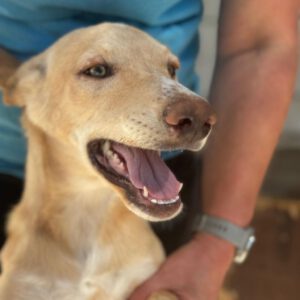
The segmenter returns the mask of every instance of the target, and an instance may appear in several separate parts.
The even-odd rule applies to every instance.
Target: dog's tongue
[[[181,184],[160,157],[158,152],[151,150],[145,150],[137,148],[124,146],[124,145],[115,143],[111,146],[115,151],[122,155],[126,162],[127,167],[130,180],[135,187],[139,189],[147,188],[149,193],[149,197],[160,200],[169,199],[173,199],[177,197],[182,185]]]

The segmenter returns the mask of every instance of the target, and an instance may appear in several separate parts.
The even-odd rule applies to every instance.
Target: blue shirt
[[[68,32],[77,28],[96,24],[106,21],[126,23],[138,27],[151,35],[170,48],[181,60],[181,67],[178,74],[179,81],[190,88],[196,90],[199,82],[194,70],[199,45],[198,34],[198,28],[203,9],[201,0],[153,0],[149,1],[133,0],[30,0],[1,0],[0,7],[0,45],[21,60],[25,60],[47,48],[60,37]],[[21,177],[23,176],[26,151],[26,142],[20,124],[20,109],[4,106],[0,98],[0,173],[5,173]]]

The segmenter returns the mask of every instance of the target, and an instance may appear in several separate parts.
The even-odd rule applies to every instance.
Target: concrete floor
[[[225,285],[226,297],[221,297],[222,300],[264,300],[268,299],[277,300],[296,300],[300,299],[300,284],[299,286],[300,273],[300,201],[279,200],[269,199],[261,199],[255,216],[254,223],[256,230],[257,241],[245,264],[233,267],[228,277]]]

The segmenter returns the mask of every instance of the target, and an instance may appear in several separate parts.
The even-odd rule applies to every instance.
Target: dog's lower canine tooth
[[[182,182],[179,187],[179,192],[182,190],[183,186]],[[176,198],[179,197],[178,195]]]
[[[149,193],[146,186],[144,186],[143,189],[143,196],[147,198],[149,194]]]

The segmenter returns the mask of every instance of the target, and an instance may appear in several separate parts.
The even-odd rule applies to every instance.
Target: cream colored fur
[[[169,77],[167,63],[178,65],[177,58],[172,55],[169,50],[142,32],[124,25],[103,24],[85,29],[78,30],[64,37],[43,53],[18,67],[18,63],[4,51],[0,52],[1,65],[0,82],[3,89],[4,101],[8,104],[24,107],[23,123],[28,139],[28,153],[26,171],[26,186],[20,203],[11,213],[8,224],[8,239],[1,253],[2,271],[0,279],[0,300],[125,300],[134,289],[157,270],[164,259],[164,253],[161,245],[146,221],[130,211],[134,210],[126,199],[125,193],[102,177],[92,166],[87,155],[86,144],[95,137],[113,140],[133,146],[161,150],[159,145],[170,137],[161,123],[160,115],[173,94],[179,93],[187,95],[191,92]],[[104,62],[115,64],[116,75],[101,81],[81,77],[80,71],[90,65]],[[168,292],[155,294],[151,299],[177,299]]]

